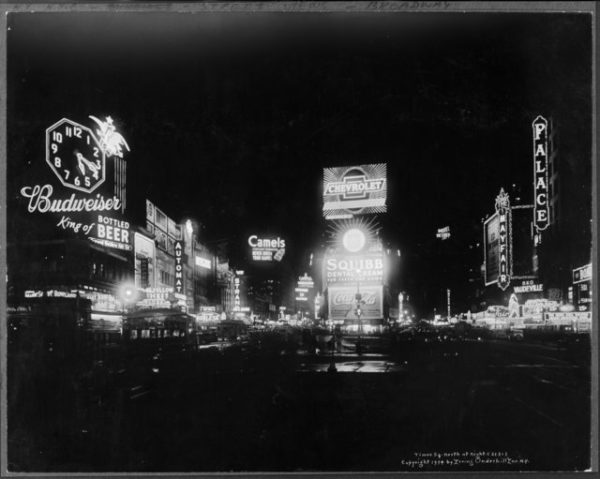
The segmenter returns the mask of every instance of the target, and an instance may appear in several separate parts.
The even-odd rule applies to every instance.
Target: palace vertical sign
[[[511,248],[512,244],[511,237],[511,212],[509,196],[502,188],[498,196],[497,196],[495,205],[498,216],[499,248],[499,264],[498,287],[504,291],[508,288],[511,279],[512,261],[512,253]]]
[[[548,185],[548,122],[543,116],[539,116],[532,122],[533,134],[534,179],[534,224],[537,232],[541,232],[547,228],[549,224]]]

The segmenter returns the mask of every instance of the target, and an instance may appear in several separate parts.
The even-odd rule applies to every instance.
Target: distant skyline
[[[522,189],[524,203],[532,196],[531,123],[538,114],[553,118],[558,127],[561,155],[591,194],[591,14],[441,14],[193,13],[101,13],[13,13],[8,15],[8,187],[15,188],[44,163],[44,129],[62,117],[85,122],[89,115],[113,117],[132,149],[128,157],[128,212],[142,219],[146,197],[177,221],[190,216],[205,226],[201,240],[228,238],[241,249],[250,233],[271,233],[285,237],[296,260],[290,267],[304,273],[301,261],[309,255],[327,226],[321,211],[322,168],[387,162],[389,186],[388,213],[380,218],[384,238],[403,251],[410,269],[401,273],[405,279],[420,275],[419,245],[434,238],[437,228],[449,225],[456,235],[492,211],[494,199],[502,186],[509,191],[513,183]]]

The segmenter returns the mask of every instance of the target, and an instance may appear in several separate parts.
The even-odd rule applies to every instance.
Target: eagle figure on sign
[[[125,139],[120,133],[116,131],[116,128],[113,123],[113,120],[109,115],[104,122],[94,116],[90,115],[89,117],[97,123],[99,127],[96,131],[100,141],[102,148],[107,156],[116,156],[123,159],[123,153],[122,149],[123,145],[128,151],[131,151]]]

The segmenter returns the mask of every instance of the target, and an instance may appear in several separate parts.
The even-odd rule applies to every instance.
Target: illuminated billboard
[[[448,239],[451,237],[450,228],[449,226],[445,226],[445,227],[437,229],[436,238],[437,238],[443,241]]]
[[[326,219],[338,219],[349,218],[357,215],[383,213],[387,211],[386,203],[387,189],[387,167],[385,163],[358,166],[325,168],[323,174],[323,214]]]
[[[591,263],[587,264],[587,265],[577,268],[573,270],[573,284],[577,284],[589,281],[591,281],[592,275],[592,270]]]
[[[314,286],[314,282],[312,278],[305,273],[303,276],[298,277],[298,281],[297,286],[295,289],[296,297],[295,296],[296,301],[307,302],[309,301],[309,295],[311,295],[313,291]]]
[[[324,276],[326,285],[342,283],[359,283],[369,282],[382,284],[384,277],[384,262],[382,253],[366,253],[362,255],[334,254],[326,256],[324,263]]]
[[[484,241],[485,281],[486,286],[490,285],[497,282],[498,278],[499,237],[498,232],[498,215],[494,213],[484,224]]]
[[[207,269],[211,269],[212,267],[212,260],[208,258],[205,258],[200,256],[196,256],[195,259],[195,265],[201,268]]]
[[[252,260],[256,261],[269,262],[275,261],[280,262],[285,254],[286,240],[279,237],[274,238],[270,237],[261,237],[257,235],[251,235],[248,239],[248,243],[251,248],[251,252]]]
[[[40,171],[44,179],[33,185],[25,185],[20,188],[20,193],[27,201],[27,211],[31,214],[40,214],[52,218],[58,230],[67,234],[73,234],[109,248],[130,251],[132,247],[128,223],[121,218],[125,208],[124,198],[125,184],[124,176],[117,175],[124,167],[122,147],[129,149],[123,137],[117,131],[112,119],[108,116],[105,121],[89,116],[99,126],[96,130],[64,117],[45,130],[45,171]],[[109,182],[110,173],[114,173],[114,180]]]
[[[334,321],[353,320],[359,319],[356,313],[356,300],[357,286],[331,286],[328,291],[329,318]],[[360,319],[365,320],[373,320],[383,318],[383,287],[372,285],[360,285],[361,302],[361,312]]]
[[[130,239],[130,226],[128,222],[104,215],[98,215],[95,232],[90,238],[90,240],[98,244],[111,248],[129,251],[132,250],[132,245]]]

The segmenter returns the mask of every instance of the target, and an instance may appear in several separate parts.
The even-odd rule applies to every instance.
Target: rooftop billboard
[[[323,193],[323,214],[326,219],[337,219],[350,218],[357,215],[383,213],[387,211],[386,201],[387,191],[387,167],[385,163],[358,166],[325,168],[323,175],[324,188]]]

